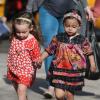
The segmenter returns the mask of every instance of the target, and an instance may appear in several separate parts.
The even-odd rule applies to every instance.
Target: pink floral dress
[[[40,57],[40,49],[37,41],[34,37],[34,35],[32,38],[25,40],[21,40],[14,38],[11,43],[8,55],[8,59],[7,63],[8,69],[7,75],[8,79],[14,81],[19,84],[23,84],[27,86],[31,86],[34,79],[35,79],[36,73],[36,68],[37,70],[36,66],[33,65],[33,62],[37,62]]]

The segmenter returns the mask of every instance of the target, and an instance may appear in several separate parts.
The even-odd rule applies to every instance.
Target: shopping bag
[[[87,79],[94,80],[96,80],[100,78],[100,60],[99,62],[100,58],[100,48],[96,40],[95,41],[95,36],[92,36],[92,42],[91,40],[92,44],[91,42],[92,45],[94,56],[96,67],[96,72],[92,72],[90,71],[90,67],[89,58],[87,56],[87,66],[86,75],[85,75]]]
[[[86,57],[87,63],[87,69],[85,75],[86,78],[90,80],[98,80],[100,77],[100,60],[99,62],[100,58],[100,47],[98,42],[97,41],[94,30],[93,23],[87,23],[90,25],[89,29],[90,35],[85,35],[88,36],[89,40],[90,40],[93,51],[95,61],[96,67],[96,72],[91,72],[90,67],[89,59],[90,58]],[[87,28],[88,28],[88,27],[87,26]]]

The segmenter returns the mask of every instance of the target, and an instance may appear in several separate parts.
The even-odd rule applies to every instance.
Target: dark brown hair
[[[76,13],[82,18],[80,11],[77,9],[71,9],[69,10],[65,13],[75,12]],[[74,18],[75,20],[75,17],[71,16],[67,16],[69,17],[64,18],[63,23],[64,25],[65,20],[69,19],[73,19]],[[77,20],[79,24],[80,26],[81,24],[81,23],[77,18]]]

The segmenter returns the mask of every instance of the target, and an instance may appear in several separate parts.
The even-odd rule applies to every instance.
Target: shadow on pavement
[[[95,98],[100,99],[100,95],[95,95]]]
[[[83,92],[78,92],[74,95],[81,96],[93,96],[93,98],[98,99],[100,99],[100,95],[98,95],[92,92],[82,91]]]
[[[31,88],[30,89],[36,93],[38,93],[42,95],[43,95],[45,89],[46,91],[47,87],[47,84],[45,79],[37,78],[35,82]]]
[[[95,94],[91,92],[83,91],[81,92],[74,93],[78,96],[94,96]]]
[[[43,94],[45,89],[46,91],[47,87],[47,84],[45,79],[40,78],[36,78],[35,82],[33,83],[32,87],[29,88],[29,89],[38,94],[44,95]],[[6,82],[4,83],[11,85],[11,81],[9,81],[6,77],[2,79]]]
[[[5,82],[5,83],[11,85],[11,81],[9,81],[6,77],[5,75],[3,79]]]
[[[7,53],[8,52],[9,44],[9,40],[7,39],[5,40],[0,41],[0,53]]]
[[[29,89],[34,92],[38,94],[43,95],[44,92],[47,88],[47,84],[45,79],[40,78],[36,78],[36,79],[32,87],[30,88]],[[87,91],[81,91],[83,92],[79,92],[75,93],[75,95],[80,97],[83,96],[90,96],[95,99],[100,99],[100,95],[94,93],[94,91],[89,92]],[[6,78],[4,78],[4,80],[7,84],[11,85],[11,81],[10,81]]]

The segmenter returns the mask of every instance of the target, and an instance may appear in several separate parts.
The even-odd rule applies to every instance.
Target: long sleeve
[[[38,10],[41,5],[44,1],[45,0],[28,0],[27,6],[26,7],[26,11],[29,12],[34,12]]]
[[[40,49],[40,47],[37,41],[36,41],[34,45],[34,46],[33,50],[30,51],[30,55],[33,63],[33,66],[37,68],[41,68],[42,65],[43,64],[38,62],[40,58],[41,54]]]
[[[45,51],[48,52],[49,55],[53,55],[55,52],[58,45],[58,42],[56,37],[53,37],[52,41],[51,42],[47,48],[46,47]]]
[[[31,58],[33,62],[39,61],[37,60],[39,59],[41,54],[40,49],[39,43],[36,41],[34,43],[34,47],[30,52]]]

